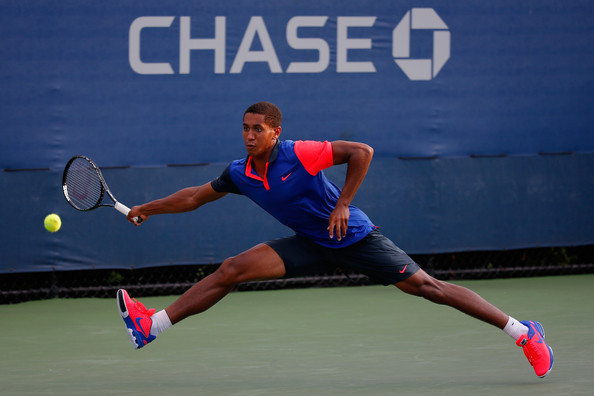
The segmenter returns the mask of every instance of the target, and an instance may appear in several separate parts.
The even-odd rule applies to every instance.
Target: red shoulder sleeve
[[[333,165],[332,144],[327,141],[322,142],[316,141],[296,141],[294,145],[295,152],[298,158],[310,175],[315,175],[322,170],[330,167]]]

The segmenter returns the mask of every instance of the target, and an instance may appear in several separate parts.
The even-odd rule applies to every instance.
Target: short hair
[[[254,104],[248,107],[244,113],[244,118],[247,113],[261,114],[265,116],[265,124],[271,127],[274,128],[281,126],[282,118],[281,112],[277,106],[269,102],[262,101]]]

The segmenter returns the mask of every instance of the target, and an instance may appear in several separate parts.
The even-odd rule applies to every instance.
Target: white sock
[[[507,334],[515,340],[517,341],[521,336],[527,334],[530,329],[512,317],[510,316],[506,325],[503,330]]]
[[[151,316],[152,322],[150,333],[151,335],[156,336],[166,330],[172,326],[172,324],[165,310],[160,310],[162,311],[157,312]]]

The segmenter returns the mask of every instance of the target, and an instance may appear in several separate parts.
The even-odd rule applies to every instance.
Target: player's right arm
[[[188,187],[180,190],[166,197],[159,199],[140,205],[132,207],[127,216],[128,220],[132,222],[135,217],[140,216],[144,221],[151,215],[174,213],[181,213],[195,210],[205,204],[219,199],[226,195],[226,192],[216,192],[209,181],[201,186]]]

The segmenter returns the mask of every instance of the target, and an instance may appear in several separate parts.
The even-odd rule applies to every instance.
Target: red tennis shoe
[[[117,303],[120,314],[125,323],[130,341],[135,349],[139,349],[154,340],[156,336],[150,334],[152,323],[151,316],[155,313],[155,309],[153,308],[147,310],[143,304],[134,299],[131,299],[125,289],[120,289],[117,293]]]
[[[540,323],[535,321],[521,321],[521,323],[528,327],[529,331],[528,334],[522,336],[516,343],[517,345],[522,347],[525,355],[532,366],[536,375],[542,378],[550,372],[553,366],[553,351],[545,342],[545,334],[544,329]]]

